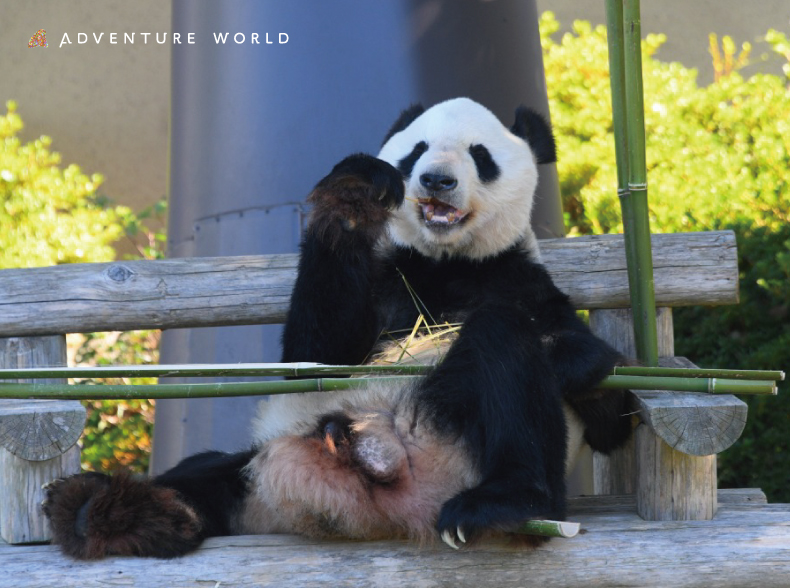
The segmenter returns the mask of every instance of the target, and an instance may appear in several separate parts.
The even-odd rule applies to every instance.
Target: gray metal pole
[[[462,94],[484,103],[509,125],[517,105],[524,103],[548,113],[534,0],[500,0],[492,3],[475,0],[311,0],[214,2],[203,0],[173,0],[173,33],[194,33],[195,44],[173,46],[170,169],[169,254],[174,257],[233,255],[297,251],[302,215],[301,202],[314,184],[342,157],[357,150],[376,153],[387,129],[403,108],[418,100],[427,105]],[[157,406],[152,472],[159,473],[188,454],[207,449],[239,450],[250,445],[249,425],[257,399],[161,400]],[[279,328],[255,326],[181,330],[164,333],[162,348],[162,363],[276,361],[279,357]],[[543,165],[535,221],[539,237],[563,235],[556,170]],[[214,35],[228,33],[225,43],[216,43]],[[288,43],[279,44],[279,33],[288,34]],[[237,44],[232,37],[243,33],[245,42]],[[249,43],[255,32],[262,44]]]

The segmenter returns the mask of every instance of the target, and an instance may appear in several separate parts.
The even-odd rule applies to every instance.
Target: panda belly
[[[311,427],[295,418],[295,433],[270,438],[246,469],[253,489],[239,518],[239,532],[250,533],[294,532],[314,537],[342,537],[362,539],[403,538],[425,541],[433,538],[435,521],[441,505],[458,493],[479,483],[480,479],[467,448],[461,443],[438,434],[428,419],[416,409],[410,387],[372,381],[366,389],[340,395],[335,399],[319,403],[329,411],[321,415],[314,404],[308,407],[314,419]],[[348,422],[348,433],[339,439],[330,432],[335,422]],[[306,403],[295,398],[288,406],[289,412]]]
[[[442,505],[461,492],[479,485],[481,478],[469,450],[458,438],[440,434],[415,402],[414,385],[371,380],[365,388],[339,392],[280,395],[262,402],[256,432],[263,448],[246,469],[253,489],[238,520],[238,533],[265,533],[294,532],[315,537],[347,537],[361,539],[405,538],[425,541],[435,537],[434,524]],[[572,468],[583,441],[583,425],[570,408],[564,405],[568,444],[566,474]],[[333,433],[334,421],[348,422],[348,434],[338,440]],[[420,362],[434,362],[442,356],[443,350],[418,357]]]

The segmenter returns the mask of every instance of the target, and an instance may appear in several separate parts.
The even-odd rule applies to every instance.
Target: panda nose
[[[439,174],[424,173],[420,177],[420,182],[422,186],[433,192],[445,191],[454,189],[457,185],[457,180],[450,176]]]

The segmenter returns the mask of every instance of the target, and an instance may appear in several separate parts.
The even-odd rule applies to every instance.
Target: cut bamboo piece
[[[564,521],[540,520],[531,520],[524,524],[518,531],[518,533],[525,534],[549,537],[571,538],[576,536],[579,532],[580,528],[580,523]]]

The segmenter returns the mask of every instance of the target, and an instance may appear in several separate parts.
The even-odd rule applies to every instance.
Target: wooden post
[[[637,467],[635,459],[635,440],[633,436],[627,445],[607,456],[596,452],[593,456],[593,494],[634,494],[636,490],[636,477]],[[636,350],[631,309],[618,309],[590,310],[590,327],[596,335],[606,341],[627,357],[636,357]],[[674,354],[673,324],[671,308],[657,308],[657,320],[659,355],[670,356]]]
[[[78,401],[46,401],[0,400],[0,498],[0,537],[8,543],[15,544],[47,541],[50,537],[49,528],[39,506],[44,497],[42,486],[53,479],[80,472],[80,452],[76,442],[83,431],[86,411]],[[0,338],[0,366],[9,368],[66,366],[66,348],[65,335],[50,336],[18,338]],[[52,383],[65,380],[44,380]]]
[[[650,422],[651,416],[649,403],[636,396],[633,403],[635,411],[644,421],[637,426],[632,443],[609,456],[594,454],[594,493],[599,494],[636,493],[638,514],[648,520],[710,520],[716,512],[716,451],[721,449],[712,444],[709,455],[689,454],[674,449],[656,434]],[[593,331],[628,356],[632,356],[635,350],[629,309],[590,311],[590,324]],[[674,356],[673,330],[671,308],[659,308],[657,314],[658,342],[659,355],[665,358]],[[722,436],[737,438],[745,421],[745,405],[736,399],[726,398],[722,409],[732,416],[732,432]],[[709,407],[699,407],[702,412]],[[715,403],[721,399],[710,399]]]

